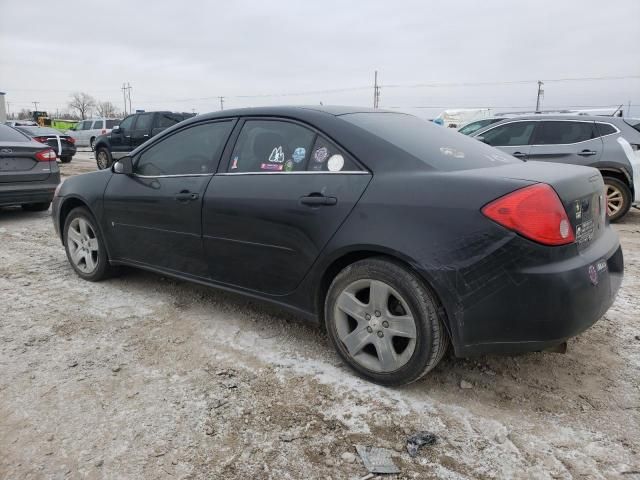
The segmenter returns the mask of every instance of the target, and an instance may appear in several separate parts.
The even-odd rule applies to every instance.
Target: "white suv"
[[[93,151],[95,138],[101,135],[110,133],[113,127],[119,125],[120,119],[93,118],[80,121],[75,127],[67,131],[66,133],[74,138],[76,146],[90,146]]]

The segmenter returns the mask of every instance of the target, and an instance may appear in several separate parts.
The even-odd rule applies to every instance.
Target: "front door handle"
[[[598,153],[595,151],[585,149],[578,153],[578,155],[583,156],[590,156],[595,155]]]
[[[175,198],[177,201],[185,203],[196,200],[200,197],[198,193],[190,192],[186,190],[184,190],[180,192],[175,194]]]
[[[299,202],[304,205],[313,206],[331,206],[337,204],[337,198],[333,197],[329,197],[317,194],[310,194],[312,195],[301,197]]]
[[[512,154],[514,157],[521,158],[525,158],[526,156],[527,155],[521,152],[515,152]]]

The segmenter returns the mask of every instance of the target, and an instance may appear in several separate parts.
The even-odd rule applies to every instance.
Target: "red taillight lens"
[[[72,144],[75,144],[75,140],[74,138],[69,136],[70,137],[65,137],[66,141]]]
[[[56,159],[56,153],[51,149],[48,149],[37,152],[34,157],[39,161],[55,161]]]
[[[565,210],[557,194],[552,187],[546,184],[536,184],[515,191],[493,201],[482,208],[482,213],[490,219],[507,228],[512,230],[529,239],[547,245],[563,245],[575,242],[574,233]]]
[[[40,143],[44,143],[46,144],[48,140],[47,137],[34,137],[34,140]]]
[[[103,135],[107,133],[107,130],[106,129],[102,129],[101,134],[103,134]]]

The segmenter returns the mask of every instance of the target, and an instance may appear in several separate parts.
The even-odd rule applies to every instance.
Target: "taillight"
[[[47,143],[48,139],[47,137],[34,137],[34,140],[40,143]]]
[[[38,152],[35,154],[35,158],[39,161],[55,161],[57,156],[53,149],[47,149]]]
[[[565,245],[575,241],[574,233],[565,210],[557,194],[550,185],[541,183],[517,190],[491,202],[482,208],[482,213],[489,218],[499,224],[518,233],[523,236],[539,243],[547,245]]]
[[[69,136],[70,137],[65,137],[66,141],[72,144],[75,144],[75,140],[74,138]]]
[[[107,133],[107,130],[106,129],[102,129],[101,131],[101,135],[102,133],[103,135]]]

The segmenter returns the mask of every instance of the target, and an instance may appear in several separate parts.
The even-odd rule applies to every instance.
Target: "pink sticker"
[[[277,164],[263,163],[262,162],[261,167],[262,170],[279,171],[283,170],[283,164]]]

